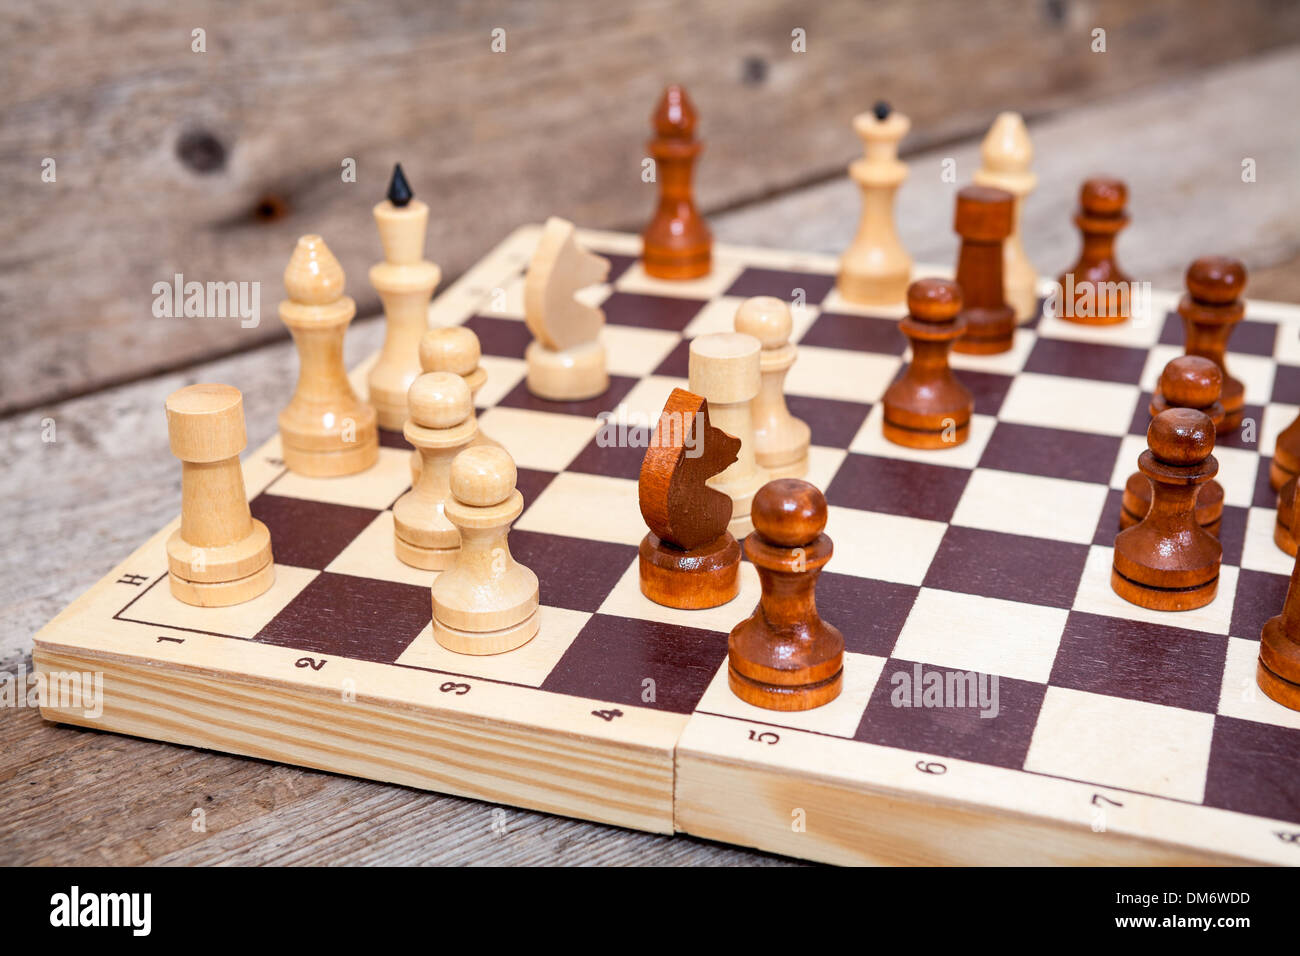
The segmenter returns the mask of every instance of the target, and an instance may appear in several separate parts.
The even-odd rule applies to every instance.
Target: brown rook
[[[954,229],[962,239],[955,277],[962,293],[963,307],[960,314],[965,326],[965,334],[953,343],[952,348],[958,352],[978,354],[1000,353],[1011,349],[1016,325],[1014,311],[1005,301],[1003,282],[1003,244],[1014,228],[1015,197],[1010,193],[993,187],[967,186],[957,194]]]

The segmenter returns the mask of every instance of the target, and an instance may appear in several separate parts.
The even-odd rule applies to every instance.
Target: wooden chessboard
[[[613,261],[609,283],[588,292],[606,311],[611,390],[596,401],[559,405],[535,400],[523,387],[522,273],[540,231],[522,227],[432,303],[432,324],[466,323],[481,339],[489,380],[478,396],[481,428],[515,455],[526,507],[511,536],[512,551],[541,578],[542,631],[528,646],[498,657],[463,657],[442,649],[430,635],[430,573],[408,568],[393,557],[391,504],[409,487],[408,453],[399,434],[385,434],[379,464],[355,477],[311,480],[285,471],[274,437],[244,459],[253,512],[272,529],[277,579],[269,593],[236,608],[202,609],[181,604],[168,593],[163,529],[35,636],[34,664],[43,673],[94,671],[104,674],[104,713],[91,719],[74,706],[46,706],[47,718],[659,832],[682,832],[811,859],[850,863],[1175,863],[1249,861],[1300,864],[1300,718],[1254,688],[1259,628],[1281,608],[1292,562],[1271,542],[1274,514],[1266,467],[1274,438],[1300,407],[1300,307],[1252,301],[1232,340],[1228,367],[1246,383],[1250,426],[1217,449],[1226,496],[1220,595],[1208,608],[1176,614],[1144,611],[1115,597],[1107,582],[1123,484],[1145,444],[1146,406],[1159,369],[1182,349],[1173,293],[1155,293],[1155,318],[1099,330],[1041,317],[1020,329],[1013,352],[952,359],[977,398],[970,442],[951,450],[918,453],[882,439],[878,399],[905,362],[896,312],[850,307],[835,293],[833,257],[718,245],[708,278],[671,284],[644,276],[637,237],[587,231],[582,241]],[[726,687],[726,633],[757,603],[758,578],[745,562],[740,597],[720,609],[682,612],[653,604],[639,594],[635,547],[645,532],[635,490],[643,449],[601,446],[597,413],[622,407],[653,421],[672,387],[686,385],[688,338],[729,328],[738,302],[757,293],[793,299],[799,358],[788,378],[789,407],[812,426],[811,480],[826,491],[836,552],[818,586],[819,609],[846,636],[845,691],[828,707],[790,715],[744,705]],[[984,707],[896,707],[900,682],[931,673],[997,676],[997,716]],[[368,362],[352,373],[362,393]]]

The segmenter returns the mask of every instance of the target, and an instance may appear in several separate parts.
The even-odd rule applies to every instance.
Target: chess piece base
[[[958,447],[969,439],[970,420],[958,421],[953,417],[951,426],[933,430],[909,427],[892,422],[886,418],[882,420],[882,434],[888,440],[901,446],[919,449],[941,449]]]
[[[1257,683],[1267,696],[1291,709],[1300,710],[1300,645],[1289,639],[1284,631],[1282,617],[1278,616],[1267,621],[1262,631],[1257,673]]]
[[[410,566],[426,570],[446,570],[454,564],[459,552],[459,547],[449,548],[439,548],[425,547],[410,543],[395,533],[394,538],[395,553],[399,560]]]
[[[728,667],[728,681],[733,694],[747,703],[770,710],[790,712],[814,709],[832,701],[841,694],[843,683],[843,671],[842,667],[829,677],[818,682],[803,684],[786,684],[766,682],[749,677],[737,671],[734,665]]]
[[[596,341],[559,351],[547,349],[535,340],[526,347],[527,376],[526,381],[528,390],[537,397],[553,401],[581,401],[594,398],[604,393],[610,386],[606,367],[606,352],[602,342]]]
[[[660,247],[652,249],[650,243],[646,243],[642,259],[644,272],[650,277],[671,280],[686,280],[707,276],[711,270],[711,243],[669,250]]]
[[[377,433],[373,433],[341,450],[309,450],[297,448],[282,442],[282,454],[286,467],[292,472],[310,477],[335,477],[353,474],[366,470],[377,462],[379,449]]]
[[[469,631],[453,627],[438,620],[436,604],[432,625],[433,636],[440,645],[456,653],[479,656],[503,653],[520,647],[532,640],[540,629],[539,609],[535,609],[522,621],[511,626],[491,631]]]
[[[264,594],[273,584],[275,579],[274,563],[267,563],[264,567],[243,578],[221,582],[197,582],[184,579],[173,572],[169,572],[169,584],[172,595],[183,603],[200,607],[223,607],[243,603]]]
[[[842,298],[851,303],[867,306],[885,306],[905,303],[911,273],[910,262],[908,268],[889,273],[874,276],[854,275],[841,268],[837,281],[837,288]]]
[[[740,544],[731,533],[725,533],[712,542],[690,550],[681,549],[664,543],[652,531],[641,541],[639,549],[639,574],[641,591],[649,599],[660,605],[683,609],[700,609],[716,607],[733,600],[739,593]]]
[[[208,547],[194,546],[183,539],[179,528],[170,535],[166,544],[169,571],[183,581],[199,584],[221,584],[247,578],[273,562],[270,533],[266,525],[258,519],[252,519],[252,530],[248,535],[233,544],[221,547]]]
[[[1276,456],[1271,463],[1270,468],[1270,484],[1274,491],[1280,491],[1286,484],[1297,476],[1297,471],[1289,469],[1286,465],[1280,463]]]
[[[1217,573],[1209,582],[1182,588],[1165,588],[1148,585],[1127,578],[1112,567],[1111,585],[1116,594],[1135,605],[1153,610],[1168,611],[1193,610],[1210,604],[1216,596],[1219,577]]]
[[[951,350],[965,354],[994,354],[1011,351],[1014,341],[1014,335],[1017,325],[1013,311],[1009,306],[998,309],[966,309],[959,316],[966,326],[964,334],[952,342]]]

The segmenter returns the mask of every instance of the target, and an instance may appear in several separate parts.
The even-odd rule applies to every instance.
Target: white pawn
[[[450,477],[452,461],[460,451],[469,446],[477,432],[470,390],[461,376],[446,372],[422,374],[412,385],[408,393],[409,417],[404,426],[404,436],[415,448],[422,461],[420,473],[412,489],[402,496],[393,507],[396,556],[406,564],[427,570],[442,570],[451,566],[460,547],[460,533],[444,514],[444,506],[451,497]]]
[[[707,399],[711,424],[739,440],[741,444],[737,459],[722,472],[708,479],[709,486],[731,497],[734,511],[727,530],[739,540],[753,530],[751,515],[753,497],[770,476],[757,464],[751,403],[759,393],[761,384],[761,343],[751,335],[736,333],[703,334],[692,340],[689,351],[689,390]]]
[[[523,511],[523,498],[516,488],[517,472],[514,462],[504,448],[478,445],[461,452],[452,463],[450,482],[452,497],[445,506],[445,515],[460,531],[461,548],[452,567],[439,575],[432,585],[433,634],[438,643],[454,652],[477,655],[497,654],[516,648],[530,641],[539,630],[539,586],[536,574],[513,559],[508,546],[509,527]]]
[[[433,328],[425,332],[419,341],[418,358],[423,373],[447,372],[459,375],[470,390],[471,398],[470,420],[477,420],[472,401],[487,379],[487,372],[481,365],[481,348],[478,338],[472,330],[462,326]],[[422,463],[420,452],[416,449],[412,453],[410,462],[413,486],[418,480]],[[499,444],[479,431],[475,435],[472,444]]]
[[[783,300],[770,296],[757,296],[743,301],[735,316],[735,331],[758,339],[762,347],[760,358],[761,386],[751,405],[757,464],[768,471],[772,478],[802,478],[807,473],[810,438],[809,425],[789,413],[784,394],[784,384],[787,374],[797,357],[797,347],[789,342],[793,324],[789,307]]]
[[[1024,198],[1036,187],[1037,177],[1030,169],[1034,151],[1023,119],[1017,112],[1003,112],[998,115],[982,143],[981,149],[982,167],[972,176],[975,184],[999,188],[1010,192],[1016,197],[1012,233],[1003,243],[1004,269],[1003,283],[1005,300],[1013,308],[1018,322],[1032,319],[1037,309],[1037,275],[1024,250],[1021,227],[1021,216]]]

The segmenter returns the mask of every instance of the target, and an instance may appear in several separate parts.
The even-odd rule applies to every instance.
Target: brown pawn
[[[1266,622],[1261,634],[1260,650],[1256,675],[1258,686],[1272,699],[1293,710],[1300,710],[1300,561],[1298,561],[1292,573],[1282,613]]]
[[[694,138],[698,117],[694,106],[681,86],[671,85],[665,91],[652,117],[655,135],[647,145],[655,164],[660,191],[658,204],[654,217],[644,232],[643,267],[649,276],[666,279],[689,279],[707,275],[711,267],[712,234],[695,206],[691,182],[694,165],[703,145]]]
[[[908,314],[899,325],[911,344],[912,360],[902,376],[890,386],[883,398],[883,434],[890,441],[908,447],[930,449],[955,447],[967,441],[974,400],[969,390],[956,379],[949,366],[948,355],[950,345],[962,335],[965,327],[959,314],[962,308],[962,291],[954,281],[927,277],[912,283],[907,290]]]
[[[1099,325],[1115,324],[1127,320],[1131,313],[1131,277],[1120,268],[1115,257],[1116,236],[1130,222],[1126,210],[1127,188],[1124,182],[1116,178],[1097,177],[1086,180],[1081,190],[1080,205],[1073,220],[1082,233],[1082,250],[1076,263],[1058,278],[1061,291],[1060,318],[1082,324]],[[1102,283],[1115,284],[1118,295],[1112,297]]]
[[[729,686],[745,702],[775,711],[809,710],[834,700],[842,690],[844,641],[840,632],[818,616],[815,599],[816,579],[834,552],[831,539],[823,532],[827,519],[827,504],[821,492],[807,481],[785,478],[766,483],[755,496],[753,506],[754,531],[745,538],[745,552],[758,571],[762,589],[760,604],[751,616],[731,630],[728,643]]]
[[[1157,390],[1150,403],[1149,412],[1153,418],[1170,407],[1196,409],[1208,415],[1217,427],[1224,418],[1224,410],[1219,400],[1222,376],[1217,366],[1210,360],[1197,356],[1182,356],[1170,361],[1163,370]],[[1148,512],[1151,501],[1151,482],[1140,472],[1134,472],[1127,481],[1122,501],[1120,528],[1125,529],[1139,523]],[[1224,504],[1224,491],[1218,480],[1211,480],[1201,487],[1197,499],[1196,520],[1207,532],[1218,537]]]
[[[1189,267],[1186,274],[1187,292],[1179,302],[1178,310],[1184,322],[1186,354],[1202,356],[1215,362],[1223,375],[1222,403],[1225,410],[1225,419],[1219,431],[1225,434],[1237,429],[1243,420],[1245,400],[1243,383],[1228,373],[1224,361],[1228,341],[1236,325],[1243,318],[1245,307],[1240,298],[1246,283],[1246,270],[1240,261],[1229,257],[1211,256],[1197,259]]]
[[[973,354],[993,354],[1011,350],[1016,325],[1014,309],[1005,302],[1003,279],[1003,244],[1013,231],[1014,223],[1015,197],[1005,190],[983,186],[968,186],[958,192],[953,227],[962,239],[956,270],[956,280],[961,289],[963,301],[961,317],[965,325],[965,334],[951,345],[955,351]]]
[[[1222,545],[1195,521],[1195,506],[1200,487],[1216,475],[1219,464],[1212,454],[1216,432],[1209,416],[1192,408],[1172,408],[1158,414],[1148,429],[1148,449],[1139,457],[1139,469],[1153,484],[1153,500],[1144,521],[1116,535],[1111,584],[1116,593],[1132,603],[1154,610],[1187,610],[1202,607],[1215,599],[1222,555]]]
[[[736,461],[741,442],[710,424],[706,399],[677,387],[671,392],[643,461],[639,482],[639,501],[642,514],[650,530],[639,546],[639,574],[641,591],[652,601],[672,608],[693,609],[715,607],[733,599],[739,592],[740,545],[727,529],[734,509],[731,497],[706,485],[706,481]]]
[[[1274,540],[1278,547],[1290,556],[1295,557],[1300,549],[1300,542],[1297,542],[1296,533],[1297,478],[1291,478],[1282,488],[1278,495],[1274,534]]]

